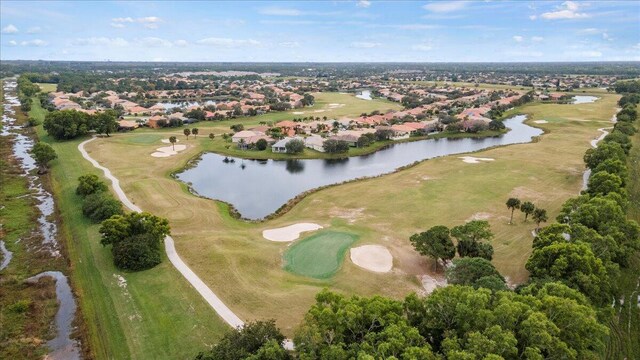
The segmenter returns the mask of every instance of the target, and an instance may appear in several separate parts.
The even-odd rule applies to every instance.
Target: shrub
[[[7,307],[7,310],[10,312],[19,314],[24,313],[28,310],[32,303],[30,300],[26,299],[21,299],[23,300],[19,300],[12,304]]]
[[[107,191],[107,185],[102,181],[94,174],[89,175],[83,175],[78,178],[79,183],[76,189],[76,194],[84,197],[98,192]]]
[[[86,196],[83,202],[82,210],[84,215],[95,222],[100,222],[109,218],[114,215],[122,215],[123,213],[122,204],[108,193],[106,192],[99,192]]]
[[[304,144],[302,140],[297,139],[293,139],[286,143],[285,147],[288,154],[298,154],[303,152],[304,148]]]
[[[262,151],[266,149],[268,145],[268,142],[265,140],[267,139],[260,139],[256,142],[256,146],[257,150],[258,150]]]
[[[134,271],[139,271],[149,269],[157,265],[161,262],[161,249],[154,245],[155,243],[154,237],[150,234],[139,234],[123,239],[123,240],[113,244],[112,251],[114,263],[119,269]]]

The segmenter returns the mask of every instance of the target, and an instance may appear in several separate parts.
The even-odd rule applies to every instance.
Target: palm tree
[[[519,199],[515,198],[509,198],[507,202],[506,201],[506,205],[511,211],[511,216],[509,224],[512,224],[513,218],[513,214],[515,210],[520,208],[521,202]]]
[[[191,133],[190,129],[186,128],[185,128],[183,132],[184,134],[187,138],[188,141],[189,136]]]
[[[193,128],[191,131],[195,138],[197,138],[197,137],[199,130],[198,128]]]
[[[535,206],[532,202],[528,201],[526,201],[521,204],[520,209],[525,215],[525,217],[524,221],[526,222],[529,215],[530,215],[534,212],[535,208]]]
[[[212,141],[215,137],[214,133],[210,133],[209,136],[209,137]]]
[[[543,209],[537,208],[533,213],[533,218],[537,225],[536,232],[538,231],[540,227],[540,223],[545,222],[548,220],[547,213],[545,209]]]
[[[172,145],[172,149],[175,150],[175,143],[177,142],[177,138],[175,136],[171,136],[169,139],[169,140]]]

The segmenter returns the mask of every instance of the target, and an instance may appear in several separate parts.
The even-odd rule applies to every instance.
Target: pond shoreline
[[[210,200],[214,200],[219,202],[227,207],[230,216],[239,220],[258,223],[277,218],[285,214],[301,201],[309,195],[324,189],[353,182],[371,179],[395,173],[405,169],[410,168],[430,159],[448,156],[455,154],[462,154],[473,153],[499,147],[522,143],[536,142],[538,137],[547,132],[544,128],[530,124],[525,115],[519,114],[512,117],[521,116],[524,118],[515,121],[519,121],[518,125],[525,125],[529,128],[537,130],[538,135],[532,135],[528,141],[517,141],[507,144],[492,145],[477,149],[468,151],[447,153],[447,154],[429,157],[424,158],[395,168],[390,171],[384,171],[375,175],[366,175],[315,187],[302,191],[286,201],[278,208],[274,211],[264,216],[251,218],[242,214],[237,207],[229,201],[208,196],[200,193],[192,183],[185,179],[181,179],[180,175],[201,163],[207,154],[214,154],[218,156],[226,156],[222,154],[209,152],[202,152],[186,162],[185,166],[170,173],[170,176],[184,184],[187,190],[196,196]],[[271,160],[278,162],[285,162],[278,160]]]

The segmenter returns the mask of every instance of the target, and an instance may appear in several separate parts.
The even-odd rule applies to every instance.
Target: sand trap
[[[461,159],[466,163],[475,164],[479,163],[483,161],[493,161],[496,159],[490,158],[481,158],[469,156],[464,156],[466,157],[458,157]]]
[[[545,124],[549,122],[546,120],[537,120],[533,122],[539,124]]]
[[[161,142],[164,143],[169,144],[171,143],[169,139],[162,139]],[[180,142],[180,140],[178,139],[176,139],[176,142]]]
[[[188,147],[185,145],[176,145],[174,146],[170,146],[157,148],[155,152],[150,155],[153,157],[162,158],[172,156],[178,154],[178,152],[185,150]]]
[[[312,223],[300,223],[288,226],[274,229],[264,230],[262,234],[264,238],[271,241],[282,242],[290,242],[298,239],[301,233],[304,232],[317,230],[323,228],[322,226]]]
[[[393,257],[386,247],[379,245],[364,245],[350,250],[350,257],[352,262],[359,267],[375,272],[384,273],[391,271],[393,264]]]
[[[314,113],[321,113],[327,111],[325,110],[314,110]]]
[[[299,115],[304,114],[304,112],[296,111],[297,112],[292,112],[292,114]]]
[[[331,103],[326,106],[330,109],[335,109],[340,108],[345,106],[345,104],[339,103]]]

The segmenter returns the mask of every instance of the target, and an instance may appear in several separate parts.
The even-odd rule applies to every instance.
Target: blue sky
[[[597,61],[640,60],[640,1],[378,1],[374,0],[298,2],[237,1],[233,2],[107,1],[52,1],[36,2],[3,0],[0,4],[0,59],[151,61],[316,61],[325,62],[348,61],[368,62],[399,61],[435,62],[506,61]]]

